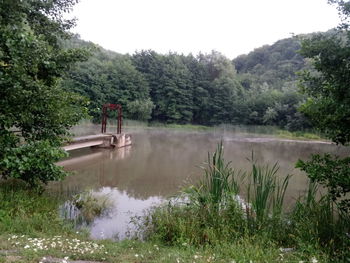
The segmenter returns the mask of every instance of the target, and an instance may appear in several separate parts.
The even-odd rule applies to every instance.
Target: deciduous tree
[[[32,185],[54,179],[61,178],[64,173],[52,163],[64,155],[58,148],[69,127],[78,122],[84,114],[85,99],[72,93],[64,91],[58,86],[60,78],[73,62],[83,59],[87,53],[82,51],[69,49],[62,49],[60,45],[60,39],[68,38],[67,29],[74,25],[74,21],[62,19],[62,14],[70,10],[77,0],[54,0],[50,1],[36,0],[1,0],[0,5],[0,148],[0,177],[14,177],[26,180]]]
[[[350,1],[336,0],[332,0],[328,2],[336,5],[343,19],[343,24],[331,35],[324,35],[318,34],[303,41],[301,51],[302,55],[312,60],[315,71],[307,71],[302,74],[301,85],[302,91],[308,95],[309,99],[301,108],[304,113],[310,118],[314,125],[336,143],[348,145],[350,141],[350,90],[349,86],[350,80],[350,32],[348,31],[350,12]],[[344,198],[341,202],[341,208],[345,210],[350,209],[350,199],[345,196],[350,190],[350,158],[341,159],[328,155],[320,156],[315,154],[309,162],[299,161],[297,166],[306,171],[311,179],[327,187],[330,195],[334,201]]]

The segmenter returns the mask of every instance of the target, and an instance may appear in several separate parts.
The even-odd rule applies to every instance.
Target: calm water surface
[[[75,173],[61,182],[55,182],[50,185],[51,191],[58,191],[62,193],[80,192],[88,189],[100,194],[106,194],[114,205],[108,215],[94,220],[90,227],[92,238],[116,238],[123,239],[130,226],[129,222],[131,217],[135,215],[141,215],[144,210],[175,194],[185,186],[198,181],[203,174],[200,166],[206,161],[208,152],[213,152],[218,142],[223,141],[226,161],[231,161],[234,168],[240,170],[249,170],[250,164],[247,159],[254,153],[254,157],[259,163],[270,164],[278,163],[280,167],[278,176],[293,175],[286,194],[286,205],[290,204],[300,195],[304,193],[307,185],[307,177],[294,167],[295,162],[300,158],[306,160],[311,153],[331,152],[340,155],[344,155],[349,153],[348,149],[328,143],[295,141],[279,139],[251,134],[245,134],[221,130],[206,132],[147,129],[143,130],[131,130],[126,132],[132,134],[133,146],[116,150],[102,149],[87,149],[71,152],[70,158],[61,162],[65,169]]]

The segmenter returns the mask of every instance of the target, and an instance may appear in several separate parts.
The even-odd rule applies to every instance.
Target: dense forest
[[[257,49],[246,55],[241,55],[232,61],[220,53],[213,50],[210,54],[186,55],[171,53],[163,55],[151,50],[144,50],[131,55],[123,55],[98,47],[92,43],[86,42],[76,37],[63,44],[69,47],[84,47],[89,49],[92,55],[87,61],[79,63],[76,67],[70,70],[63,80],[62,85],[67,90],[76,92],[90,99],[89,111],[95,120],[99,120],[101,105],[108,102],[122,104],[126,118],[171,123],[213,125],[224,123],[236,124],[276,125],[291,130],[296,130],[311,127],[306,118],[296,110],[304,100],[304,96],[298,93],[296,72],[300,71],[307,67],[305,60],[297,52],[300,48],[300,41],[297,37],[284,39]]]

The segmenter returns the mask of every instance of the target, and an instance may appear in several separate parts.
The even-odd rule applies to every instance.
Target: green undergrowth
[[[232,221],[225,221],[227,216],[223,215],[221,221],[211,222],[218,227],[224,223],[227,227],[222,228],[225,238],[217,236],[217,242],[205,242],[200,245],[194,245],[192,241],[184,238],[175,242],[165,242],[158,238],[146,241],[130,240],[115,242],[108,240],[98,241],[90,240],[86,232],[82,231],[77,232],[72,225],[58,217],[58,206],[64,201],[46,194],[40,195],[24,188],[20,183],[12,181],[0,184],[0,262],[27,262],[31,263],[38,262],[49,256],[63,259],[67,257],[72,260],[92,260],[106,262],[131,262],[135,263],[153,262],[157,263],[166,262],[278,262],[297,262],[301,259],[311,262],[314,254],[320,262],[326,262],[324,255],[316,254],[317,250],[309,249],[309,253],[284,251],[276,242],[259,235],[249,235],[245,234],[229,239],[230,233],[239,233],[241,227],[235,227],[235,232],[230,228],[238,222]],[[204,215],[195,210],[186,210],[186,216],[196,222],[198,229],[203,229],[203,221],[195,220]],[[173,207],[179,210],[179,216],[170,210],[169,219],[177,219],[183,223],[176,222],[181,227],[186,227],[186,221],[180,208]],[[240,213],[236,211],[236,220],[240,219]],[[211,238],[210,231],[215,232],[213,227],[208,233]]]
[[[69,226],[58,217],[57,211],[59,200],[51,196],[43,194],[42,195],[35,191],[28,190],[26,185],[20,181],[16,180],[9,180],[0,183],[0,233],[23,234],[37,237],[45,233],[46,234],[59,235],[64,231],[68,234],[74,231]]]

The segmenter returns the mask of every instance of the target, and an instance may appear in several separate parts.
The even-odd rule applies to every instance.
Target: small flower
[[[313,263],[317,263],[319,261],[314,257],[312,257],[311,262]]]

